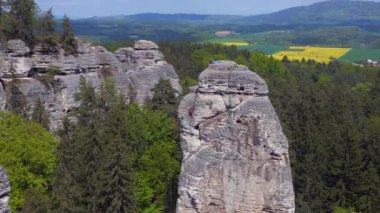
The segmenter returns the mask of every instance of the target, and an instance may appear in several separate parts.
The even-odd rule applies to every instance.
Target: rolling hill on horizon
[[[93,17],[81,19],[77,19],[74,21],[90,21],[113,22],[126,22],[135,21],[150,22],[154,21],[171,22],[196,22],[199,24],[231,24],[254,25],[285,25],[308,24],[344,25],[373,25],[380,24],[380,2],[366,1],[335,0],[316,3],[308,6],[302,6],[281,10],[277,12],[259,15],[246,16],[232,15],[189,14],[181,13],[170,14],[156,13],[145,13],[130,15],[120,15],[100,17]]]
[[[239,21],[240,23],[257,25],[266,24],[284,25],[295,24],[325,24],[329,25],[344,24],[350,24],[358,25],[362,24],[367,25],[380,24],[380,2],[364,1],[336,0],[332,0],[313,4],[309,6],[305,6],[295,7],[268,14],[251,16],[243,18]]]
[[[81,19],[72,20],[73,28],[81,38],[98,43],[139,39],[145,39],[158,41],[167,40],[207,41],[215,38],[215,31],[232,31],[239,35],[249,37],[257,43],[280,45],[324,45],[344,47],[371,48],[380,48],[380,3],[367,1],[332,0],[318,3],[308,6],[296,7],[269,14],[250,16],[224,15],[174,14],[147,13],[132,15],[122,15]]]
[[[139,13],[141,14],[125,15],[106,16],[102,17],[92,17],[81,19],[76,19],[73,21],[90,21],[113,22],[129,22],[133,21],[150,22],[173,22],[171,23],[180,22],[193,22],[209,24],[226,23],[231,23],[240,20],[246,16],[232,15],[218,15],[196,14],[174,13],[173,14],[153,13]]]

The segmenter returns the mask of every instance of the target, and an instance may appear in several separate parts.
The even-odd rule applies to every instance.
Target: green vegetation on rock
[[[47,52],[46,53],[54,51],[57,45],[58,41],[58,36],[55,29],[55,25],[56,25],[54,16],[52,13],[52,8],[47,11],[42,13],[39,18],[37,23],[37,27],[36,31],[37,31],[36,35],[36,39],[41,46],[43,52]]]
[[[0,8],[2,12],[1,21],[1,25],[2,31],[7,39],[20,39],[24,41],[29,45],[33,45],[35,40],[33,31],[35,26],[34,25],[35,16],[36,12],[36,5],[34,0],[25,0],[21,1],[17,0],[11,0],[4,2],[2,0],[2,8]],[[8,10],[4,8],[10,8]]]
[[[77,49],[78,45],[77,42],[75,38],[74,32],[71,26],[70,19],[65,15],[62,23],[63,27],[61,36],[60,41],[61,44],[63,49],[65,50],[65,54],[68,55],[74,55],[77,53]]]

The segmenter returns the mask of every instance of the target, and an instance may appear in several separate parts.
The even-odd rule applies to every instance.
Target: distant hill
[[[334,25],[338,24],[357,25],[371,25],[380,24],[380,3],[368,1],[332,0],[334,1],[327,1],[318,3],[308,6],[295,7],[277,12],[263,15],[259,15],[244,17],[237,22],[244,24],[263,25],[261,24],[280,25],[311,24],[321,24]]]
[[[210,15],[188,14],[171,14],[147,13],[132,15],[124,15],[101,17],[94,17],[78,20],[79,21],[103,23],[115,23],[113,24],[131,22],[158,22],[181,23],[212,24],[232,24],[255,25],[311,25],[315,24],[322,25],[380,25],[380,3],[369,1],[334,0],[333,0],[318,3],[306,6],[295,7],[268,14],[249,16],[225,15]]]
[[[143,21],[154,22],[196,22],[200,24],[203,23],[207,24],[214,23],[226,23],[233,22],[240,19],[244,16],[230,15],[211,15],[189,14],[172,14],[150,13],[141,13],[143,14],[127,15],[110,16],[102,17],[93,17],[81,20],[91,21],[112,22],[116,21],[118,22],[122,21],[126,22],[131,21],[138,21],[145,22]]]
[[[355,47],[367,47],[376,48],[380,47],[380,3],[365,1],[336,0],[317,3],[309,6],[296,7],[265,15],[246,16],[226,15],[173,14],[146,13],[133,15],[123,15],[103,17],[93,17],[85,19],[72,20],[72,25],[77,35],[86,40],[98,43],[102,42],[123,41],[133,39],[168,40],[208,41],[214,38],[217,31],[233,31],[239,34],[235,39],[240,40],[253,40],[252,34],[256,35],[255,39],[265,43],[284,45],[293,44],[304,44],[333,45]],[[255,33],[267,33],[259,35]]]

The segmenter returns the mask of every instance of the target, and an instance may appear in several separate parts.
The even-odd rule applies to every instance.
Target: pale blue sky
[[[150,12],[159,13],[185,13],[208,14],[228,14],[251,15],[273,12],[283,9],[296,6],[305,5],[309,5],[313,3],[322,1],[324,0],[36,0],[37,4],[44,10],[53,7],[54,13],[57,15],[67,14],[71,17],[88,17],[97,16],[120,15],[125,15]]]

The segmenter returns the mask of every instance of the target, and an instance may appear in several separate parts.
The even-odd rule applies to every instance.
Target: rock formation
[[[130,88],[134,89],[132,92],[136,96],[135,98],[137,102],[143,104],[148,97],[152,97],[153,94],[151,90],[158,82],[160,78],[169,79],[174,89],[181,93],[182,93],[182,89],[179,83],[179,79],[172,65],[168,64],[164,59],[163,54],[157,49],[159,48],[155,43],[148,41],[137,41],[134,48],[122,48],[118,49],[115,53],[116,57],[122,62],[125,68],[123,69],[128,70],[127,75],[130,84]]]
[[[0,213],[8,213],[10,212],[9,205],[10,185],[7,176],[4,169],[1,166],[0,169]]]
[[[183,153],[183,158],[179,186],[179,197],[177,203],[177,213],[195,212],[201,213],[262,212],[294,212],[294,196],[288,152],[288,142],[283,132],[277,115],[268,97],[268,90],[265,81],[255,73],[248,70],[248,68],[229,61],[216,61],[207,68],[199,77],[199,86],[191,89],[191,93],[183,99],[178,110],[181,123],[181,145]]]
[[[96,89],[100,88],[102,82],[105,77],[114,77],[117,89],[125,96],[127,101],[133,97],[138,103],[143,104],[148,97],[153,95],[151,90],[154,86],[162,78],[170,80],[174,89],[180,94],[182,91],[178,77],[173,67],[166,62],[162,54],[155,43],[142,40],[137,42],[133,48],[121,48],[114,53],[108,52],[105,48],[98,46],[91,46],[90,44],[79,42],[78,52],[77,56],[66,56],[63,50],[58,49],[57,52],[46,54],[41,52],[41,48],[37,46],[31,51],[22,40],[12,40],[7,43],[7,50],[0,54],[0,110],[8,109],[13,107],[13,105],[23,105],[28,113],[32,111],[34,106],[38,99],[42,100],[47,111],[50,115],[50,121],[51,129],[56,129],[60,127],[61,121],[67,113],[78,104],[74,99],[74,95],[78,88],[80,76],[82,76],[93,85]]]

